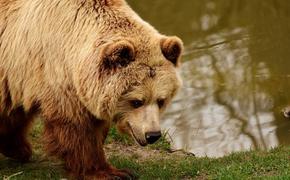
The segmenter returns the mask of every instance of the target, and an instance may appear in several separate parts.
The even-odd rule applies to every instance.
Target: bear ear
[[[174,64],[175,67],[178,67],[180,63],[180,59],[183,49],[183,44],[181,40],[177,37],[169,37],[161,39],[160,47],[161,45],[161,50],[165,58]]]
[[[120,68],[128,66],[131,62],[135,60],[135,51],[134,46],[130,43],[126,41],[118,41],[120,42],[112,43],[104,47],[103,51],[101,56],[102,56],[103,63],[106,69],[111,69]]]

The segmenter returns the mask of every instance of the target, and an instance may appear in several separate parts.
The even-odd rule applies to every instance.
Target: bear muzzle
[[[149,132],[145,133],[145,137],[148,144],[152,144],[156,142],[161,136],[161,131],[156,131],[158,132]]]

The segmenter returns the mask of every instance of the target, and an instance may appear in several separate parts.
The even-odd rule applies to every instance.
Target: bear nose
[[[146,141],[150,144],[152,144],[158,140],[161,136],[161,132],[159,131],[155,132],[149,132],[145,133]]]

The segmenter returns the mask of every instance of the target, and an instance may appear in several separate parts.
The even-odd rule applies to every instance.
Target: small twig
[[[191,156],[195,156],[195,154],[191,152],[186,151],[183,149],[177,149],[175,150],[171,150],[170,153],[175,153],[180,152],[186,155]]]
[[[17,176],[23,173],[22,171],[17,173],[16,173],[9,176],[5,176],[4,175],[3,180],[9,180],[13,177]]]

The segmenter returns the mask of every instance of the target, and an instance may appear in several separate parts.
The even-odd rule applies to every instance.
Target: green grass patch
[[[195,178],[218,179],[265,179],[263,178],[272,179],[290,179],[290,147],[280,147],[268,152],[258,151],[254,151],[242,153],[237,153],[221,158],[198,158],[189,156],[181,157],[177,157],[174,155],[165,154],[165,158],[152,159],[148,159],[141,163],[138,163],[138,160],[124,157],[112,157],[110,160],[114,165],[120,168],[128,167],[134,170],[136,174],[139,174],[140,179],[182,179]]]
[[[39,179],[43,180],[48,179],[58,179],[58,180],[64,177],[65,177],[64,172],[61,165],[59,163],[57,164],[51,161],[42,161],[40,157],[34,155],[31,162],[30,163],[22,164],[5,158],[5,159],[0,157],[0,179],[7,180],[34,180]]]

